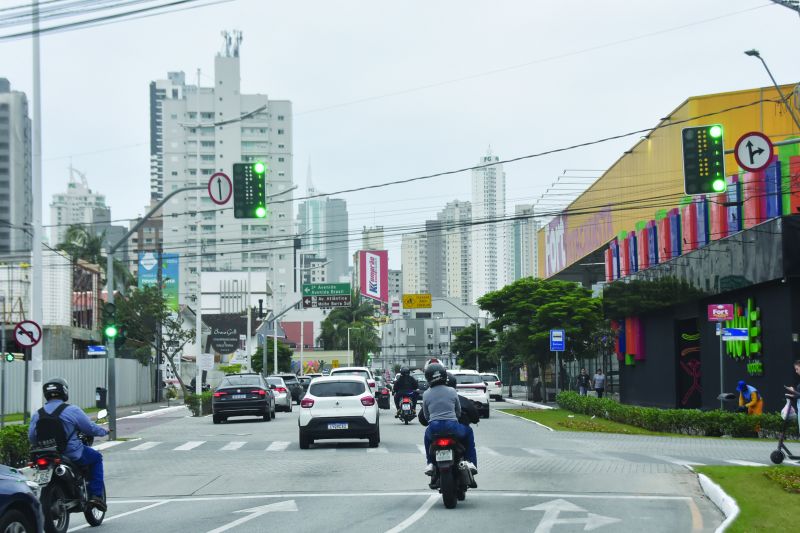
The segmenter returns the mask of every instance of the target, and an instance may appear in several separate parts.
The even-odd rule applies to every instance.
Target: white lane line
[[[493,456],[498,456],[502,455],[498,452],[488,447],[478,447],[477,450],[479,453],[488,455]]]
[[[158,441],[149,441],[138,445],[130,449],[130,451],[142,451],[151,449],[155,447],[160,444],[162,443]]]
[[[149,418],[163,416],[168,414],[182,411],[186,411],[188,414],[188,408],[184,405],[180,405],[178,406],[166,407],[124,417],[119,418],[118,420],[131,419],[145,418]]]
[[[120,518],[156,507],[170,502],[170,500],[163,500],[140,508],[129,511],[116,515],[109,516],[105,517],[104,522],[108,522]],[[68,532],[76,531],[90,527],[90,524],[82,524],[84,525],[77,526],[68,530]]]
[[[187,451],[195,448],[205,443],[207,441],[189,441],[173,449],[175,451]]]
[[[380,447],[376,448],[367,448],[367,453],[382,453],[387,454],[389,453],[388,449]]]
[[[553,432],[556,431],[552,428],[534,420],[531,420],[527,418],[514,414],[495,409],[496,412],[509,416],[534,424],[540,427],[549,431]]]
[[[746,466],[761,467],[768,466],[767,464],[747,461],[741,460],[725,460],[725,462],[733,464],[742,466]]]
[[[102,450],[110,448],[126,442],[127,441],[122,441],[116,440],[114,441],[105,441],[93,446],[94,450]]]
[[[398,533],[403,531],[415,523],[425,515],[431,507],[435,504],[438,499],[438,495],[431,495],[418,510],[402,522],[393,528],[387,531],[386,533]]]
[[[222,451],[229,451],[236,450],[240,448],[247,443],[243,441],[233,441],[228,443],[219,450]]]
[[[283,451],[287,449],[291,443],[287,441],[273,441],[266,449],[266,451]]]
[[[705,464],[703,463],[685,460],[669,456],[661,455],[653,455],[652,457],[659,460],[681,466],[705,466]]]
[[[424,446],[419,444],[418,443],[417,448],[423,455],[427,457],[427,454]]]
[[[526,452],[532,455],[543,458],[551,458],[556,456],[551,452],[543,450],[530,448],[521,448]]]

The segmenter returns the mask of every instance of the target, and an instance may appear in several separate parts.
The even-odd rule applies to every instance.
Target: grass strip
[[[543,410],[535,409],[503,409],[504,412],[538,422],[558,431],[617,433],[635,435],[650,435],[663,436],[669,434],[654,432],[641,428],[616,422],[601,418],[575,413],[562,409]]]

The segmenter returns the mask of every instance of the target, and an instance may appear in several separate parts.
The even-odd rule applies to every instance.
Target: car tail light
[[[222,396],[227,394],[226,392],[216,391],[213,393],[213,397],[218,398]]]
[[[365,396],[361,398],[361,401],[362,405],[367,406],[372,406],[375,404],[375,400],[373,396]]]
[[[495,386],[500,387],[502,387],[502,382],[500,381],[496,381],[495,384]]]
[[[438,438],[434,441],[434,445],[437,447],[448,447],[453,445],[455,441],[451,438]]]
[[[283,387],[277,387],[276,386],[275,391],[279,393],[284,393],[288,392],[287,388]]]
[[[261,396],[266,396],[266,391],[262,389],[258,389],[257,388],[256,393]]]
[[[36,460],[36,466],[40,469],[46,468],[49,464],[49,462],[47,458],[41,457]]]
[[[306,398],[302,399],[300,404],[301,408],[312,408],[314,404],[314,400],[310,398]]]
[[[376,386],[376,382],[374,380],[370,380],[369,379],[368,384],[371,388],[375,388]]]

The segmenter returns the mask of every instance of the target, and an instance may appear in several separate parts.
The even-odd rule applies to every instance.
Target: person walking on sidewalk
[[[762,414],[763,410],[763,398],[754,386],[748,385],[744,380],[738,381],[737,390],[739,393],[739,412],[745,412],[750,415],[757,414]]]
[[[593,387],[596,393],[598,398],[602,398],[604,393],[605,387],[606,377],[601,368],[598,368],[595,375],[593,377]]]
[[[586,396],[591,384],[591,379],[587,372],[585,368],[582,368],[577,378],[579,393],[582,396]]]

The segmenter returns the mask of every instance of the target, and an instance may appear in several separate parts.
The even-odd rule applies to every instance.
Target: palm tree
[[[60,243],[57,248],[67,253],[75,264],[80,259],[99,266],[105,274],[107,264],[106,257],[103,253],[106,241],[105,231],[99,234],[89,231],[82,225],[70,225],[65,233],[64,242]],[[113,262],[114,275],[117,285],[127,289],[133,282],[133,278],[127,267],[115,258]]]

